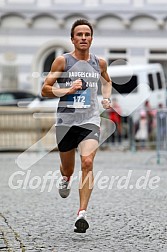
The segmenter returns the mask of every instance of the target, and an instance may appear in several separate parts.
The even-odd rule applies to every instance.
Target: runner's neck
[[[89,53],[85,52],[82,52],[84,53],[74,51],[74,52],[71,53],[71,54],[75,59],[80,60],[89,61],[90,59],[90,53],[88,52]]]

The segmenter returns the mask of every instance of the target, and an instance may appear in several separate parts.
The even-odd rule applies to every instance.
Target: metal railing
[[[0,151],[13,151],[24,150],[32,146],[35,151],[48,150],[54,149],[54,146],[56,146],[55,135],[55,130],[53,126],[55,122],[55,112],[46,110],[46,111],[33,110],[16,108],[4,108],[0,107]],[[104,135],[104,142],[101,147],[111,146],[110,147],[122,150],[125,149],[134,152],[140,149],[154,149],[157,154],[157,163],[160,163],[160,159],[163,157],[167,157],[167,109],[162,109],[157,111],[154,115],[151,131],[149,132],[150,128],[148,118],[145,118],[146,124],[141,125],[144,127],[147,127],[148,132],[145,136],[145,138],[138,139],[136,136],[139,129],[140,116],[139,111],[135,111],[135,116],[134,115],[126,117],[121,117],[120,125],[121,126],[117,125],[113,127],[114,123],[112,123],[108,120],[103,120],[105,125],[102,125],[103,131],[105,134],[108,130],[109,133],[106,139]],[[134,120],[135,117],[139,120]]]
[[[157,158],[157,162],[159,165],[162,158],[163,158],[167,159],[167,109],[159,109],[157,113],[157,129],[156,140]]]
[[[156,112],[155,110],[145,111],[139,111],[141,110],[133,112],[133,114],[127,117],[122,117],[118,115],[119,119],[117,119],[116,114],[113,118],[113,120],[111,126],[108,122],[108,127],[113,128],[114,128],[112,124],[114,124],[116,128],[112,130],[110,129],[111,134],[106,140],[102,146],[107,147],[118,147],[118,149],[128,149],[134,152],[140,149],[144,150],[145,149],[156,149]],[[109,119],[111,116],[105,112],[106,114],[103,116]]]

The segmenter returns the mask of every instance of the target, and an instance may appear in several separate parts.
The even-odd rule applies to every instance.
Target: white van
[[[137,110],[141,108],[146,100],[149,100],[152,108],[157,108],[160,103],[166,106],[166,87],[164,73],[161,65],[157,63],[157,64],[133,65],[128,65],[108,66],[108,72],[112,80],[112,87],[113,85],[112,94],[112,98],[116,98],[122,110],[122,116],[128,116]],[[100,89],[98,99],[101,100]]]

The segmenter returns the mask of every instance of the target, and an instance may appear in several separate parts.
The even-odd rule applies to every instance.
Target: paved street
[[[95,177],[95,185],[90,202],[88,212],[88,218],[90,226],[86,234],[78,234],[73,232],[73,228],[78,208],[78,184],[80,167],[79,166],[79,155],[77,152],[75,178],[72,184],[72,190],[69,198],[65,199],[60,198],[57,188],[57,182],[59,177],[59,158],[57,152],[53,152],[45,156],[30,168],[19,168],[16,162],[20,153],[0,153],[0,224],[0,251],[21,252],[36,252],[43,251],[62,252],[66,251],[73,252],[86,252],[90,251],[97,252],[134,252],[138,251],[147,252],[167,252],[167,175],[166,160],[162,160],[161,165],[156,164],[155,152],[150,151],[133,153],[126,151],[98,151],[95,161],[94,173]],[[28,160],[30,161],[39,154],[29,153]]]

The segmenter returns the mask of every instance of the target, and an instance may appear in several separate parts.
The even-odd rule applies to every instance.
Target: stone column
[[[16,55],[12,52],[7,52],[4,54],[3,61],[2,61],[0,66],[1,72],[1,76],[0,89],[3,90],[17,90],[18,88],[18,65],[16,63]]]

